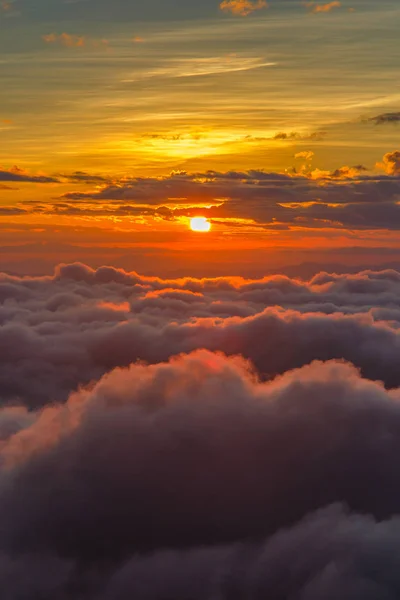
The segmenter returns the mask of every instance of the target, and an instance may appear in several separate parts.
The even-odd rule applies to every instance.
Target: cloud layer
[[[80,264],[61,265],[53,277],[23,278],[2,275],[0,279],[0,399],[4,402],[21,401],[31,407],[66,398],[79,384],[86,384],[112,369],[140,360],[152,363],[167,360],[170,356],[202,348],[233,354],[240,354],[252,360],[263,377],[267,378],[315,360],[345,359],[360,367],[365,377],[384,381],[388,387],[400,385],[397,365],[400,359],[400,274],[395,271],[373,272],[338,276],[321,273],[306,283],[281,276],[274,276],[259,280],[245,280],[238,278],[161,280],[106,267],[95,270]]]
[[[28,414],[21,409],[1,410],[2,460],[0,505],[1,549],[1,582],[7,598],[20,598],[35,594],[46,600],[53,597],[110,599],[134,597],[146,599],[236,597],[281,597],[294,592],[295,598],[395,598],[399,588],[397,551],[400,522],[395,516],[400,498],[400,482],[394,457],[399,452],[400,432],[399,391],[387,392],[381,384],[364,381],[353,367],[339,362],[316,363],[263,384],[243,360],[202,350],[155,366],[139,365],[110,373],[91,388],[72,395],[67,403]]]
[[[0,585],[6,599],[123,600],[134,597],[140,600],[262,598],[393,600],[399,595],[400,478],[395,458],[400,450],[400,273],[393,271],[367,271],[351,275],[319,274],[307,282],[277,275],[256,281],[239,278],[161,280],[104,266],[96,271],[82,264],[60,265],[52,277],[0,277]]]
[[[200,209],[209,219],[245,219],[265,228],[280,226],[289,227],[293,226],[308,229],[329,228],[369,230],[389,229],[396,230],[400,227],[400,188],[399,151],[385,153],[382,163],[376,165],[387,174],[366,173],[367,169],[364,165],[343,166],[331,171],[325,171],[305,165],[288,173],[267,172],[260,170],[220,172],[211,170],[204,173],[171,172],[170,176],[127,179],[106,185],[99,190],[66,193],[59,201],[46,208],[44,212],[77,215],[82,211],[86,214],[145,215],[155,215],[166,219],[193,216],[193,211],[198,212],[198,206],[205,205]],[[311,160],[314,156],[310,150],[295,154],[295,159]]]

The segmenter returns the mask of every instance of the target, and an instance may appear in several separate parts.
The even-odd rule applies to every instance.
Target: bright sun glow
[[[204,217],[195,217],[190,220],[190,227],[192,231],[199,232],[209,232],[211,228],[211,223]]]

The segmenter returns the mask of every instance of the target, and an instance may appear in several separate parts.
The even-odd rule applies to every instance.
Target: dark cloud
[[[53,177],[41,175],[33,175],[28,173],[17,167],[13,167],[12,169],[8,170],[0,170],[0,181],[15,182],[21,182],[44,183],[53,183],[57,182],[57,179]]]
[[[238,277],[161,279],[109,267],[94,270],[81,264],[60,265],[52,277],[0,276],[0,586],[5,600],[129,600],[207,600],[231,598],[325,600],[395,600],[399,594],[400,478],[396,458],[400,451],[400,273],[394,270],[339,275],[322,272],[305,282],[280,275],[251,280]]]
[[[312,141],[320,141],[326,137],[327,132],[323,130],[318,131],[309,133],[310,134],[302,134],[298,132],[294,131],[290,132],[280,132],[276,134],[273,138],[274,140],[291,141],[299,141],[303,140]]]
[[[349,167],[345,166],[340,168],[333,171],[331,176],[334,178],[352,178],[356,175],[360,174],[360,173],[368,171],[368,168],[363,165],[354,165],[356,166]]]
[[[61,200],[45,207],[44,211],[60,214],[80,214],[84,210],[93,216],[99,214],[161,216],[165,219],[173,219],[184,216],[189,217],[198,211],[198,206],[212,204],[211,208],[205,206],[202,210],[208,218],[216,220],[227,218],[249,220],[262,227],[292,226],[310,228],[398,229],[400,225],[399,201],[400,195],[400,181],[395,152],[385,154],[381,166],[388,174],[374,175],[366,173],[367,169],[364,165],[346,166],[330,171],[313,170],[308,172],[276,173],[253,170],[246,172],[226,172],[208,171],[204,173],[175,172],[168,177],[127,179],[92,192],[74,192],[65,194]]]
[[[17,215],[26,214],[27,211],[21,208],[14,206],[0,206],[0,215],[5,216]]]
[[[306,283],[278,275],[255,281],[232,278],[160,280],[104,266],[96,271],[81,264],[62,265],[53,277],[21,278],[3,275],[0,280],[0,398],[5,402],[22,400],[29,406],[43,405],[50,401],[64,399],[79,385],[94,380],[111,369],[139,360],[155,363],[173,355],[203,347],[231,354],[242,354],[253,361],[263,377],[269,377],[317,359],[345,358],[360,367],[367,377],[382,380],[389,386],[400,385],[397,366],[400,359],[400,330],[396,316],[400,306],[400,275],[397,271],[369,272],[339,276],[320,274]]]
[[[0,580],[6,598],[28,597],[34,593],[40,598],[160,599],[267,597],[332,598],[372,599],[395,598],[399,589],[398,556],[400,482],[396,460],[400,444],[399,391],[387,392],[381,384],[364,381],[353,367],[339,362],[316,363],[268,383],[260,383],[244,360],[202,351],[158,365],[139,365],[113,372],[90,389],[73,394],[66,405],[49,406],[5,438],[1,449],[0,524]]]
[[[84,183],[93,185],[109,184],[112,182],[112,178],[100,175],[96,175],[92,174],[82,171],[78,171],[68,174],[58,174],[57,178],[65,179],[69,182],[74,183]]]
[[[312,600],[323,598],[329,600],[347,599],[360,600],[367,598],[371,600],[394,599],[399,592],[399,582],[395,574],[398,569],[398,557],[396,551],[398,546],[399,522],[397,518],[380,524],[368,517],[350,514],[338,505],[325,510],[317,512],[296,526],[257,545],[243,544],[213,548],[206,548],[184,552],[164,552],[144,558],[131,561],[111,579],[106,597],[125,598],[127,593],[140,597],[165,599],[169,597],[202,599],[218,597],[224,599],[233,597],[254,599],[291,597]]]
[[[369,118],[368,121],[371,122],[375,123],[376,125],[391,124],[396,124],[400,122],[400,112],[391,112],[387,113],[383,113],[373,117]]]

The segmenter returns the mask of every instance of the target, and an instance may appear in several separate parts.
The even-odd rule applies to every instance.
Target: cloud
[[[293,156],[297,159],[304,159],[309,161],[312,160],[315,155],[315,153],[311,151],[302,151],[297,153]]]
[[[15,17],[20,15],[20,12],[15,9],[15,1],[13,0],[4,0],[0,1],[0,14],[3,14],[4,16],[11,17]]]
[[[383,162],[377,164],[378,167],[384,169],[388,175],[400,176],[400,151],[395,151],[393,152],[389,152],[385,154],[383,158]]]
[[[262,9],[267,8],[268,4],[265,0],[223,0],[220,4],[220,9],[223,11],[232,13],[233,15],[245,17],[254,12]]]
[[[392,112],[388,113],[383,113],[374,117],[369,118],[368,120],[369,122],[373,122],[377,125],[390,124],[396,124],[400,122],[400,112]]]
[[[26,171],[15,166],[8,170],[2,170],[0,167],[0,181],[15,182],[21,182],[44,183],[56,183],[57,179],[53,177],[42,175],[31,175]]]
[[[334,1],[323,4],[317,4],[314,2],[306,2],[305,5],[310,11],[312,13],[316,14],[321,13],[325,13],[330,12],[336,8],[340,8],[342,5],[341,1],[335,0]]]
[[[327,131],[320,130],[318,131],[307,134],[303,134],[295,131],[289,132],[279,132],[273,136],[272,140],[283,141],[299,141],[303,140],[318,141],[322,140],[326,135]]]
[[[165,600],[297,597],[304,600],[348,598],[355,600],[395,598],[400,594],[400,477],[396,458],[400,451],[400,272],[389,270],[337,275],[322,272],[307,281],[278,275],[254,280],[237,277],[160,279],[105,266],[95,270],[81,264],[61,264],[52,276],[24,278],[0,273],[0,587],[5,598],[125,600]]]
[[[399,390],[388,392],[381,384],[363,380],[355,368],[341,362],[317,362],[269,382],[261,382],[248,362],[203,350],[151,366],[137,365],[115,370],[89,388],[73,394],[65,405],[51,405],[38,412],[4,409],[0,415],[2,431],[0,486],[1,567],[0,578],[3,592],[10,598],[36,594],[47,600],[57,596],[72,600],[80,589],[86,596],[105,600],[131,597],[156,600],[168,598],[255,597],[296,595],[305,599],[346,597],[379,600],[388,592],[400,590],[398,562],[400,480],[395,458],[400,450]]]
[[[400,181],[393,162],[396,153],[388,153],[383,166],[387,171],[387,175],[371,174],[364,165],[343,166],[331,171],[303,166],[299,169],[293,168],[284,173],[268,172],[260,170],[219,172],[211,170],[203,173],[172,172],[168,177],[126,178],[109,184],[90,192],[84,191],[70,192],[61,197],[58,202],[48,205],[48,212],[79,214],[81,210],[78,205],[85,203],[84,208],[93,215],[101,214],[158,216],[165,219],[178,219],[194,216],[199,206],[206,217],[213,219],[243,219],[268,229],[280,225],[307,228],[329,228],[388,229],[397,230],[400,225],[399,211]]]
[[[52,33],[42,36],[43,41],[49,44],[55,44],[63,46],[69,48],[82,48],[86,47],[93,48],[109,48],[109,41],[105,39],[95,39],[68,33],[64,33],[60,34]]]
[[[96,174],[92,174],[82,171],[77,171],[72,173],[66,174],[57,174],[57,178],[64,179],[68,182],[75,183],[84,183],[90,185],[112,184],[113,180],[111,177]]]
[[[27,214],[27,211],[21,208],[14,206],[0,206],[0,215],[5,216],[10,216]],[[11,188],[3,188],[0,184],[0,190],[3,189],[13,189]]]
[[[304,175],[314,180],[323,179],[327,180],[331,179],[350,180],[357,180],[358,176],[364,172],[368,172],[368,168],[363,165],[346,166],[347,165],[331,171],[325,170],[321,170],[317,168],[311,171],[306,168],[301,171]],[[299,157],[295,154],[295,158]]]
[[[204,348],[229,354],[240,354],[252,360],[263,377],[269,377],[317,360],[343,358],[359,366],[366,377],[384,381],[389,388],[400,384],[397,366],[400,356],[400,275],[396,271],[372,272],[339,276],[322,274],[304,283],[280,275],[258,280],[243,280],[239,278],[161,280],[106,267],[95,270],[80,264],[60,265],[53,277],[21,278],[4,275],[0,277],[0,399],[4,404],[22,400],[29,407],[41,406],[54,400],[63,400],[80,385],[95,380],[115,367],[127,366],[138,360],[154,363],[166,360],[171,356]]]

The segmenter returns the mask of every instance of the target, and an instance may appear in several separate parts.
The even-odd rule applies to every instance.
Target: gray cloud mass
[[[396,459],[400,451],[400,273],[391,270],[339,275],[322,272],[307,281],[276,275],[257,280],[235,278],[162,280],[105,266],[95,270],[78,263],[59,266],[53,276],[33,277],[0,276],[0,587],[5,600],[171,600],[292,599],[299,600],[395,600],[400,595],[400,478]]]

